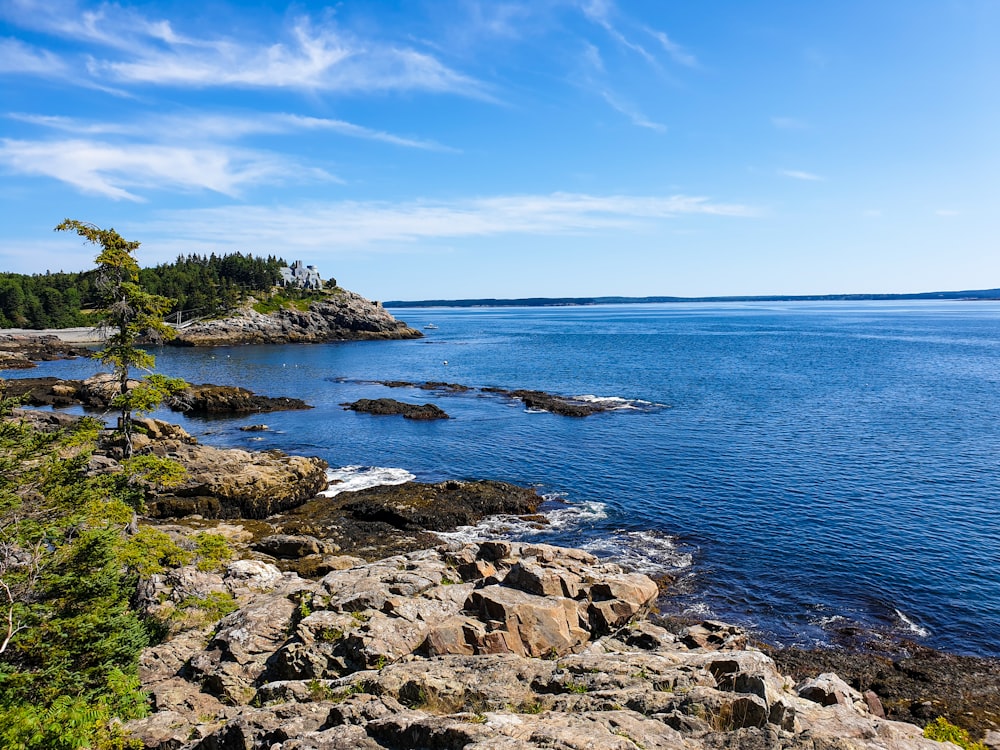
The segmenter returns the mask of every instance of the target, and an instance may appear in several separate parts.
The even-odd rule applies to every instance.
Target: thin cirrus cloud
[[[345,250],[391,246],[423,240],[492,236],[518,233],[543,234],[577,234],[629,227],[691,214],[726,217],[753,217],[757,212],[750,206],[714,202],[704,197],[679,195],[665,196],[594,195],[557,193],[547,195],[496,196],[447,202],[417,201],[397,203],[348,201],[280,208],[256,206],[240,206],[172,211],[141,228],[146,234],[167,236],[181,245],[228,247],[239,245],[265,246],[278,244],[290,250]]]
[[[629,103],[622,100],[607,90],[601,92],[602,98],[614,109],[628,118],[636,126],[660,132],[666,132],[667,128],[664,124],[651,120]]]
[[[274,182],[289,179],[337,179],[321,170],[298,166],[271,155],[253,151],[218,147],[196,148],[153,144],[124,146],[92,140],[30,141],[0,138],[0,164],[17,173],[52,178],[73,186],[82,192],[119,200],[144,201],[138,190],[168,189],[189,191],[206,190],[235,197],[245,188],[264,182]]]
[[[251,116],[241,117],[232,115],[188,114],[161,115],[150,119],[141,119],[133,123],[87,122],[72,118],[22,113],[9,113],[8,118],[29,124],[78,135],[114,135],[156,138],[166,141],[194,141],[202,142],[234,140],[252,135],[274,135],[305,131],[330,131],[349,137],[377,141],[408,148],[455,152],[456,150],[430,140],[410,138],[336,119],[311,117],[285,113],[256,113]]]
[[[674,62],[687,67],[695,68],[699,67],[699,63],[696,57],[685,50],[686,49],[674,41],[664,32],[649,28],[645,30],[658,41]]]
[[[777,171],[779,175],[792,179],[804,181],[825,181],[824,177],[810,172],[799,170],[782,169]]]

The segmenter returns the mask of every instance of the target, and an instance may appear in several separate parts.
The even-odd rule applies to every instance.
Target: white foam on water
[[[548,522],[547,529],[554,532],[581,526],[607,518],[607,504],[595,501],[589,501],[577,503],[567,503],[560,495],[544,495],[544,499],[551,502],[556,501],[561,503],[559,507],[543,511],[544,516]]]
[[[544,495],[546,501],[560,501],[560,506],[550,510],[545,510],[535,516],[526,518],[512,515],[496,515],[487,517],[475,525],[459,527],[450,532],[433,532],[445,540],[463,542],[476,542],[494,539],[523,539],[547,535],[582,526],[608,517],[605,504],[597,502],[566,503],[557,495]],[[539,514],[545,520],[538,520]]]
[[[327,470],[327,477],[330,487],[318,494],[327,497],[333,497],[344,492],[360,490],[383,485],[398,485],[415,479],[415,475],[401,468],[362,466],[348,466]]]
[[[650,575],[657,575],[689,568],[693,562],[691,553],[677,548],[675,537],[655,531],[633,531],[617,530],[611,534],[591,541],[583,545],[583,549],[601,557],[605,557],[633,571]]]
[[[666,405],[640,399],[630,399],[614,396],[606,397],[598,396],[591,394],[572,396],[570,400],[601,405],[610,410],[636,410],[656,408],[665,406]]]
[[[684,617],[690,617],[705,620],[715,619],[716,615],[706,602],[696,602],[683,609],[680,615]]]
[[[907,630],[920,637],[927,637],[931,635],[931,630],[919,625],[897,608],[895,608],[894,611],[901,624],[904,625]]]

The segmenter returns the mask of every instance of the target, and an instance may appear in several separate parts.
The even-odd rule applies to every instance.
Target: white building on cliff
[[[315,265],[304,265],[301,260],[297,260],[289,267],[283,267],[280,269],[283,286],[293,286],[306,289],[321,289],[323,286],[323,281]]]

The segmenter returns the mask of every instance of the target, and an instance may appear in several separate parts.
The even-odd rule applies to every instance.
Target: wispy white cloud
[[[646,31],[654,37],[661,45],[675,63],[688,67],[695,68],[699,67],[699,63],[696,57],[690,53],[683,47],[674,41],[664,32],[646,27]]]
[[[602,56],[598,47],[589,43],[585,43],[582,57],[585,65],[590,70],[599,73],[605,73],[605,66]]]
[[[614,109],[628,118],[632,123],[638,127],[649,129],[662,133],[667,131],[666,125],[651,120],[629,103],[623,101],[607,90],[603,90],[601,93],[602,98]]]
[[[278,29],[271,38],[254,41],[222,36],[192,36],[177,32],[169,21],[149,18],[132,9],[106,3],[93,11],[80,11],[73,2],[25,0],[10,0],[11,5],[0,13],[22,27],[70,39],[76,43],[98,48],[92,53],[76,59],[95,80],[127,84],[167,86],[183,88],[262,88],[344,93],[397,91],[421,91],[456,94],[487,99],[491,97],[483,83],[452,69],[428,53],[376,39],[362,39],[329,23],[317,24],[305,16],[296,19],[288,29]],[[58,65],[69,65],[68,60],[36,53],[34,62],[42,74],[44,62],[53,76]],[[20,58],[27,62],[31,60],[22,49]]]
[[[93,140],[33,141],[0,139],[0,167],[18,174],[49,177],[71,185],[83,192],[120,200],[144,201],[136,190],[150,191],[159,189],[206,190],[232,196],[238,196],[244,188],[264,182],[274,182],[290,179],[336,179],[320,170],[291,164],[285,159],[261,152],[215,147],[201,148],[161,145],[118,145]]]
[[[135,228],[147,236],[158,236],[179,246],[222,247],[242,246],[263,248],[281,246],[286,251],[316,249],[327,251],[371,249],[421,241],[466,237],[482,237],[512,234],[576,234],[631,227],[687,215],[703,215],[725,217],[751,217],[757,213],[751,206],[713,202],[709,198],[683,195],[663,196],[596,195],[555,193],[547,195],[510,195],[452,201],[358,202],[313,203],[291,207],[239,206],[168,212],[161,220]]]
[[[429,140],[410,138],[336,119],[310,117],[286,113],[256,113],[244,116],[225,114],[173,114],[141,119],[132,123],[114,122],[90,122],[72,118],[21,113],[9,113],[7,118],[77,135],[119,135],[174,142],[194,140],[198,142],[229,141],[253,135],[283,134],[302,131],[319,130],[335,132],[345,136],[383,142],[403,147],[443,151],[455,150]]]
[[[629,39],[611,22],[610,17],[615,5],[609,0],[585,0],[581,8],[585,16],[594,23],[600,26],[616,41],[624,47],[638,54],[653,65],[657,64],[656,58],[642,45]]]
[[[488,96],[478,82],[449,68],[431,55],[411,49],[358,40],[333,28],[314,28],[304,18],[294,26],[287,42],[254,46],[228,39],[196,45],[186,44],[168,45],[166,49],[151,47],[138,50],[135,59],[120,61],[94,61],[90,70],[122,82],[202,88],[229,87],[262,88],[284,88],[351,93],[373,91],[406,90],[459,93],[472,96]]]
[[[55,77],[62,77],[68,75],[68,67],[64,61],[56,55],[46,50],[31,46],[18,39],[4,38],[0,40],[0,73],[16,73]]]
[[[826,178],[816,174],[799,170],[781,169],[777,171],[779,175],[793,179],[805,181],[825,181]]]
[[[804,130],[809,128],[808,123],[798,118],[781,116],[771,117],[771,122],[774,127],[784,130]]]

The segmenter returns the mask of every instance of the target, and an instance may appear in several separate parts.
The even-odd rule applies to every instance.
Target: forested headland
[[[184,318],[217,316],[237,306],[250,294],[268,292],[281,283],[281,268],[289,265],[282,259],[272,255],[265,257],[238,253],[180,256],[173,262],[141,269],[138,283],[148,292],[170,298],[175,304],[166,317],[183,312]],[[92,311],[97,303],[97,269],[82,272],[31,274],[0,273],[0,328],[18,327],[36,329],[78,327],[93,325]]]

